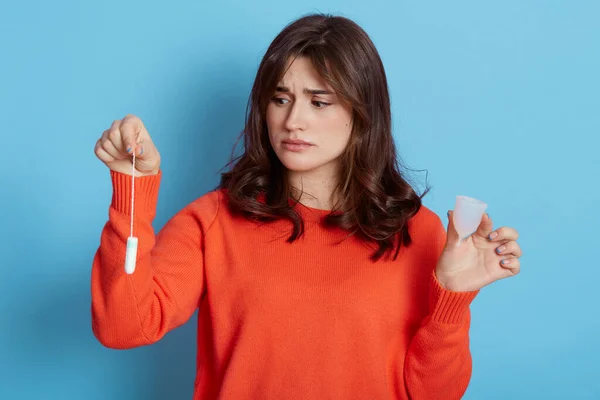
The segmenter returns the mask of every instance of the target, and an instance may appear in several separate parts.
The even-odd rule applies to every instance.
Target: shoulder
[[[444,226],[440,217],[433,211],[429,208],[423,205],[422,204],[418,211],[409,221],[409,228],[416,233],[421,233],[434,231],[438,231],[440,228],[444,230]]]
[[[203,230],[207,231],[213,224],[221,212],[224,195],[221,190],[212,190],[191,201],[176,214],[173,219],[174,222],[181,221],[187,221],[195,225],[201,226]]]
[[[217,189],[208,192],[191,202],[188,206],[193,208],[199,212],[203,214],[210,215],[214,215],[218,213],[224,201],[226,195],[223,189]]]
[[[413,241],[419,247],[439,249],[443,246],[446,240],[446,232],[445,227],[441,219],[436,213],[426,206],[422,205],[419,210],[408,222],[410,235]]]

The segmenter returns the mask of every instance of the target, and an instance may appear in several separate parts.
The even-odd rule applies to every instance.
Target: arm
[[[187,322],[197,307],[204,289],[202,244],[204,236],[212,220],[204,224],[197,214],[197,205],[192,203],[183,209],[167,222],[161,231],[155,236],[152,224],[154,218],[162,173],[136,178],[135,186],[134,235],[139,238],[136,269],[130,276],[124,272],[124,264],[127,238],[130,234],[131,176],[111,171],[111,180],[113,187],[113,195],[109,211],[109,218],[101,234],[100,245],[94,257],[91,276],[92,318],[92,330],[97,339],[105,346],[119,349],[130,348],[153,343],[159,340],[169,331]]]
[[[472,360],[469,345],[470,314],[469,306],[479,291],[465,292],[454,292],[444,289],[440,284],[435,275],[435,264],[441,253],[446,241],[446,232],[438,217],[433,232],[432,251],[436,257],[429,257],[431,266],[429,302],[429,313],[422,321],[420,326],[410,344],[405,361],[405,383],[411,400],[429,400],[440,399],[447,400],[460,399],[465,393],[471,378],[472,366]]]

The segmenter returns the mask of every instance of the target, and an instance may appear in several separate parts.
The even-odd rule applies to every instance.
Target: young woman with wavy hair
[[[114,194],[92,270],[92,329],[100,342],[110,348],[131,348],[156,342],[171,330],[185,323],[198,310],[197,368],[194,399],[461,399],[470,381],[472,366],[469,344],[470,304],[484,285],[519,273],[521,252],[515,229],[504,227],[494,230],[489,216],[485,214],[477,231],[456,246],[459,239],[451,221],[446,232],[440,218],[422,204],[420,198],[400,170],[392,134],[390,103],[385,71],[375,46],[363,29],[347,18],[317,14],[303,17],[287,25],[270,45],[258,69],[248,106],[242,154],[231,162],[218,187],[182,208],[155,236],[152,226],[161,178],[160,155],[142,121],[132,114],[114,122],[98,141],[94,153],[109,167]],[[123,269],[130,215],[132,158],[135,153],[135,224],[140,245],[135,272],[128,274]]]

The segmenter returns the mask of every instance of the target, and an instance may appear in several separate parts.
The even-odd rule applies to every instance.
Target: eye
[[[313,101],[312,103],[318,108],[324,108],[326,107],[331,104],[329,103],[318,101]]]
[[[284,98],[274,97],[270,100],[273,102],[277,105],[283,105],[290,100]]]

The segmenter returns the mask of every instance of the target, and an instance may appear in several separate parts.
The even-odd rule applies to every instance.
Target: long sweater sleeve
[[[441,286],[435,275],[435,266],[445,244],[446,240],[446,232],[438,217],[439,223],[435,225],[431,235],[434,248],[430,253],[435,255],[430,262],[433,267],[430,277],[429,313],[423,320],[409,346],[405,362],[404,377],[410,400],[449,400],[460,399],[465,393],[471,378],[472,370],[472,359],[469,346],[470,312],[469,308],[470,304],[479,291],[466,292],[454,292],[446,290]]]
[[[204,290],[202,239],[209,225],[200,220],[193,211],[194,203],[184,208],[168,221],[156,236],[152,224],[155,214],[162,171],[152,176],[137,177],[135,181],[134,206],[134,236],[138,238],[138,247],[136,269],[132,275],[125,274],[124,265],[127,240],[130,235],[131,201],[131,176],[110,171],[113,195],[109,210],[109,218],[102,231],[98,250],[94,256],[91,275],[92,329],[95,336],[105,346],[119,349],[130,348],[153,343],[160,339],[169,331],[185,323],[196,309]]]

